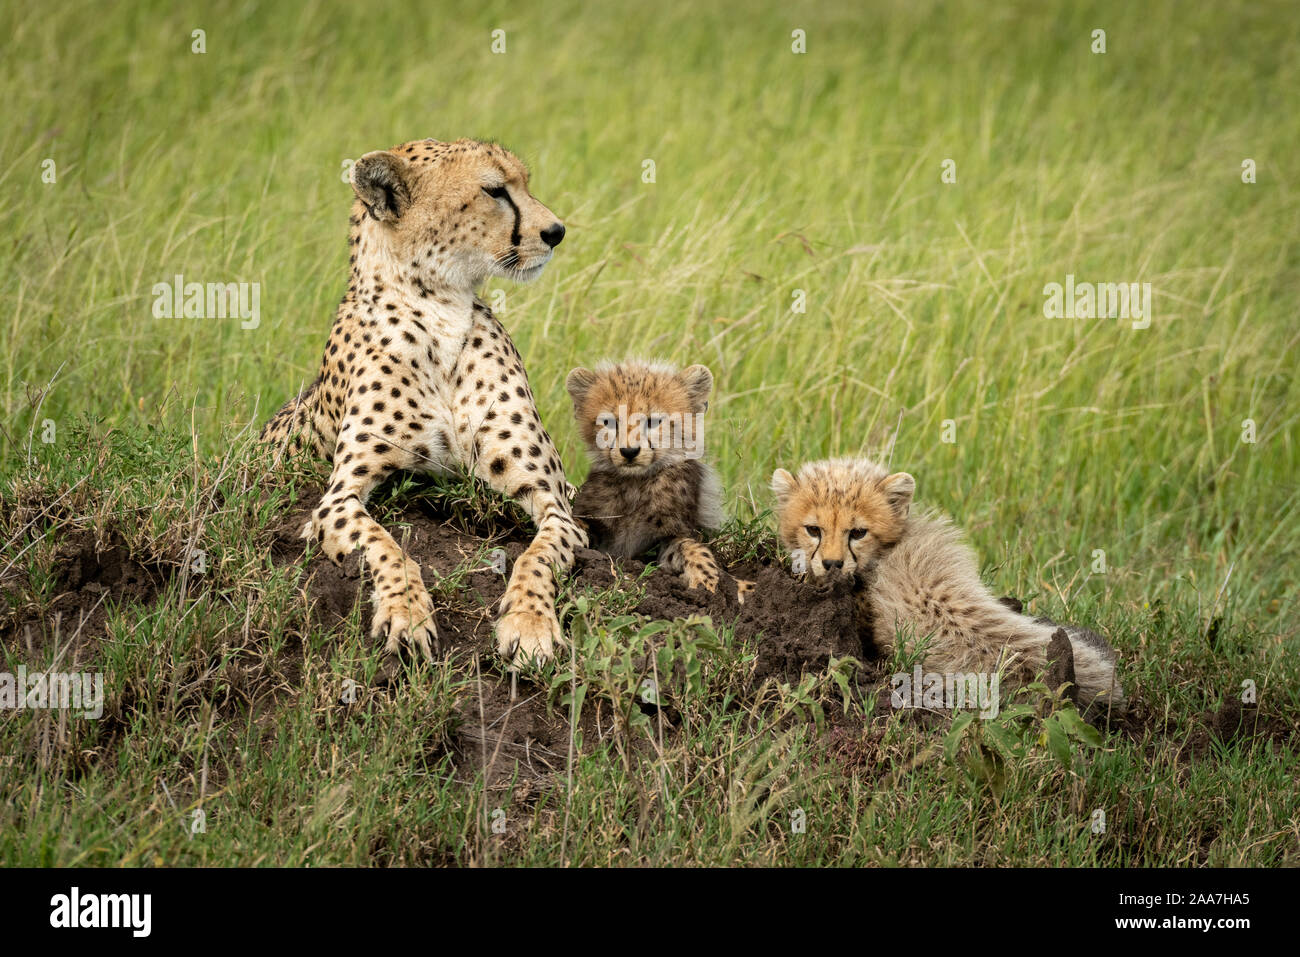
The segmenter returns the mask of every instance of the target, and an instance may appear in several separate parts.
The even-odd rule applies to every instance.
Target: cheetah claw
[[[432,601],[427,592],[422,588],[418,590],[413,589],[405,596],[394,596],[386,598],[375,596],[376,608],[371,631],[372,638],[386,637],[385,654],[399,655],[403,640],[419,653],[424,660],[431,661],[437,638]]]
[[[520,665],[544,663],[553,657],[555,649],[563,643],[559,622],[554,613],[520,610],[509,612],[501,617],[495,626],[497,653],[513,668]]]

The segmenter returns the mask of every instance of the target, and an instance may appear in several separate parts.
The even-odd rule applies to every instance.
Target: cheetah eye
[[[862,539],[866,536],[868,529],[864,528],[855,528],[850,531],[849,536],[850,540],[854,541],[858,541]]]
[[[820,527],[813,525],[805,525],[804,530],[810,537],[817,538],[821,538],[821,531]]]
[[[509,194],[505,186],[497,186],[495,187],[483,187],[483,192],[495,199],[507,199]]]
[[[609,429],[614,427],[616,423],[614,416],[607,414],[603,414],[597,418],[597,425],[602,428]]]
[[[653,415],[648,418],[648,428],[652,430],[658,430],[664,421],[664,417],[660,415]]]

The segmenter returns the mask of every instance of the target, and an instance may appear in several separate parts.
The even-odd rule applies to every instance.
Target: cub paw
[[[405,589],[388,595],[374,594],[374,601],[376,606],[371,631],[372,638],[386,637],[385,652],[390,655],[398,655],[404,641],[426,660],[431,660],[437,637],[432,600],[422,583],[413,583]]]
[[[748,594],[755,588],[756,584],[754,581],[736,579],[737,593],[737,602],[743,605]]]
[[[702,565],[688,564],[681,575],[689,588],[697,588],[702,587],[711,593],[716,591],[720,576],[716,567],[712,568]]]
[[[502,658],[513,667],[526,664],[541,664],[551,659],[555,651],[563,642],[559,621],[553,610],[533,611],[520,609],[508,612],[497,621],[495,630],[497,651]]]

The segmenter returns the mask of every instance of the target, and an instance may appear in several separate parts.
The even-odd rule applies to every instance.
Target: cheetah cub
[[[774,473],[771,486],[776,497],[780,541],[788,550],[802,550],[809,570],[816,576],[837,573],[854,575],[861,584],[858,593],[859,620],[869,623],[876,647],[889,654],[900,640],[929,639],[924,662],[929,670],[951,673],[1004,673],[1012,682],[1027,682],[1048,666],[1048,644],[1061,626],[1021,615],[993,596],[980,579],[976,556],[949,519],[933,514],[911,514],[915,481],[909,473],[893,473],[868,460],[838,459],[804,464],[796,477],[781,468]],[[1096,716],[1121,713],[1126,701],[1116,676],[1115,652],[1095,633],[1068,625],[1065,629],[1073,654],[1076,692],[1081,710]]]
[[[633,558],[659,545],[661,563],[684,578],[689,587],[715,591],[720,578],[719,567],[710,549],[699,540],[700,530],[717,528],[722,522],[721,487],[715,471],[703,461],[703,419],[714,378],[707,367],[697,364],[680,371],[668,364],[629,361],[618,364],[603,363],[595,371],[580,367],[570,372],[566,382],[580,431],[591,458],[591,471],[575,500],[574,515],[587,526],[591,546],[618,558]],[[753,583],[738,583],[740,600]]]

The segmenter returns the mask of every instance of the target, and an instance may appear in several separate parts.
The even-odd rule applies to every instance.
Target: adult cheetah
[[[547,660],[563,638],[555,609],[558,570],[571,567],[575,550],[588,541],[571,516],[571,490],[551,439],[541,423],[521,358],[506,330],[474,291],[492,275],[526,281],[538,276],[566,232],[553,213],[529,193],[527,169],[512,153],[495,144],[467,140],[445,143],[429,139],[363,155],[350,170],[355,199],[350,220],[350,281],[333,326],[316,381],[272,416],[260,435],[264,442],[308,448],[333,463],[329,486],[304,530],[336,564],[354,549],[362,549],[374,580],[372,637],[386,637],[385,652],[398,653],[404,640],[428,658],[436,641],[433,607],[418,566],[364,506],[374,488],[398,469],[443,473],[459,465],[521,504],[538,528],[535,539],[514,564],[495,625],[497,651],[512,663]]]

